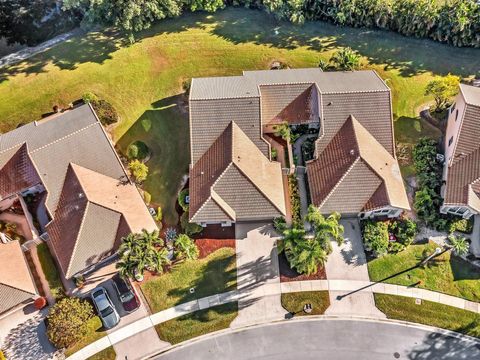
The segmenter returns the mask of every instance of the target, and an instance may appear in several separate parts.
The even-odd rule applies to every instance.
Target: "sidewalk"
[[[404,286],[370,282],[370,281],[322,280],[313,280],[311,281],[291,282],[281,283],[276,294],[304,291],[311,291],[330,290],[339,292],[344,295],[351,291],[357,290],[368,285],[374,285],[369,288],[365,289],[359,292],[373,296],[373,293],[379,293],[402,296],[421,299],[439,303],[474,312],[480,314],[480,304],[452,296],[428,290],[415,288],[411,288]],[[130,337],[140,333],[158,324],[192,312],[227,303],[241,300],[244,294],[236,290],[225,293],[218,294],[185,303],[162,311],[146,317],[113,332],[82,349],[68,358],[70,360],[84,360],[102,350],[110,346],[118,343]],[[262,323],[264,319],[257,319],[256,324]]]

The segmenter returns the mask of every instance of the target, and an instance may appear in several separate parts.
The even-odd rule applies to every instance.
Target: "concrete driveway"
[[[236,251],[237,273],[237,287],[242,296],[239,302],[239,316],[232,322],[231,327],[240,327],[264,321],[282,319],[286,312],[281,306],[280,293],[280,282],[276,242],[278,235],[274,230],[272,225],[264,223],[236,223]]]
[[[329,256],[326,265],[326,272],[328,280],[334,280],[347,281],[352,280],[370,282],[369,278],[366,258],[361,237],[360,225],[358,219],[343,219],[339,222],[344,226],[344,244],[339,247],[336,242],[332,242],[333,252]],[[330,315],[352,315],[385,318],[385,315],[376,308],[374,300],[373,293],[370,288],[364,291],[350,295],[338,300],[337,296],[347,293],[346,291],[338,291],[332,287],[329,292],[331,305],[327,310],[325,314]]]
[[[132,360],[141,359],[158,351],[166,347],[170,346],[170,344],[160,340],[154,328],[151,328],[115,344],[114,347],[118,359],[124,360],[125,359]],[[121,319],[118,325],[112,329],[108,330],[107,333],[113,332],[133,322],[149,315],[148,309],[139,290],[135,289],[141,303],[139,308],[133,312],[129,313],[125,312],[118,296],[114,288],[113,281],[110,277],[94,285],[104,287],[107,291]],[[90,286],[90,291],[82,295],[88,297],[93,287]]]
[[[4,352],[8,359],[29,360],[44,360],[57,359],[56,349],[48,340],[46,333],[46,328],[43,321],[49,309],[38,311],[34,309],[33,304],[30,304],[0,319],[0,347]]]

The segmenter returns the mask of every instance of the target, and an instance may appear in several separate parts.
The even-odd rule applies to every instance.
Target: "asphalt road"
[[[372,360],[405,359],[416,360],[433,359],[438,360],[451,359],[459,360],[463,359],[476,360],[480,359],[480,343],[463,338],[456,338],[418,328],[408,327],[393,323],[384,323],[355,320],[316,320],[300,321],[292,320],[290,321],[243,330],[239,332],[227,333],[188,344],[153,358],[159,360],[177,359],[213,360],[217,359],[240,360],[248,359],[303,360],[338,360],[342,359],[362,360]]]

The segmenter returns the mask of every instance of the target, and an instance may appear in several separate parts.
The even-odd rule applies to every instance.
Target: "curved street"
[[[392,322],[376,322],[361,320],[314,319],[316,320],[295,320],[246,329],[236,332],[229,332],[192,342],[155,357],[156,360],[181,359],[211,360],[220,359],[238,360],[251,359],[264,359],[287,360],[293,359],[312,360],[326,359],[331,360],[350,359],[363,360],[407,359],[411,360],[438,359],[480,359],[480,342],[461,337],[454,337],[431,331],[425,328],[419,328]]]

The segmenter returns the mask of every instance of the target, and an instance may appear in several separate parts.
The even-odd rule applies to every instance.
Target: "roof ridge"
[[[211,192],[211,199],[228,215],[231,219],[235,221],[237,216],[235,211],[212,187]],[[220,201],[224,204],[221,204],[219,200],[222,200]]]
[[[89,204],[92,202],[88,201],[86,202],[85,208],[82,215],[82,219],[77,233],[76,235],[74,249],[73,247],[72,251],[68,264],[67,271],[64,272],[64,273],[66,277],[68,273],[69,274],[74,257],[76,251],[78,246],[78,240],[80,235],[82,231],[83,226],[85,222],[86,214],[88,210]]]
[[[319,208],[323,206],[327,200],[328,200],[345,178],[351,171],[355,165],[359,162],[360,158],[360,155],[358,155],[344,174],[332,188],[331,190],[324,199],[318,206]]]

